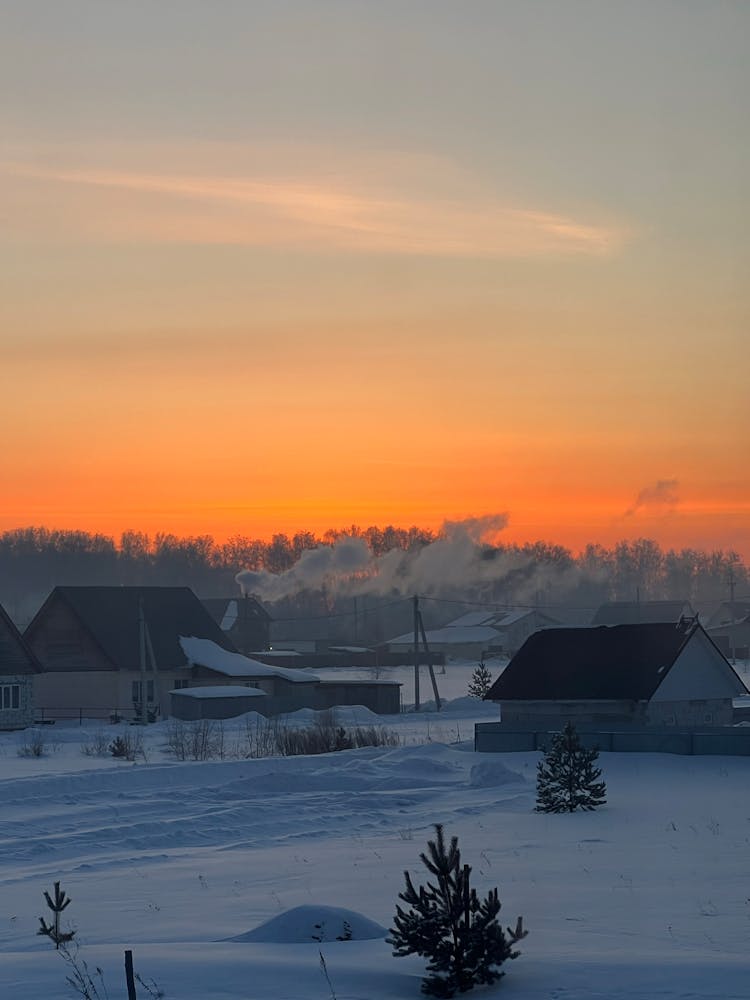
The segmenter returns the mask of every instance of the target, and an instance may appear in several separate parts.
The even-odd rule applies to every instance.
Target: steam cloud
[[[528,555],[491,548],[508,522],[507,514],[499,513],[464,520],[444,522],[438,539],[416,551],[392,550],[379,557],[373,557],[365,540],[358,537],[343,536],[332,546],[325,545],[305,552],[294,567],[278,575],[265,571],[242,570],[236,578],[243,591],[271,602],[309,590],[324,588],[333,596],[364,594],[402,596],[418,593],[436,596],[445,596],[467,587],[480,588],[506,579],[513,582],[515,596],[522,592],[530,595],[545,583],[532,567]]]

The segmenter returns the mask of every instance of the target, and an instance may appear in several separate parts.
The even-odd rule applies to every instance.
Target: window
[[[141,681],[132,681],[132,699],[134,703],[140,703],[141,699]],[[148,702],[153,703],[155,690],[153,680],[148,680],[146,689]]]
[[[5,710],[18,710],[20,707],[20,684],[6,684],[0,686],[0,707]]]
[[[189,687],[189,680],[185,679],[179,679],[174,681],[174,689],[177,690]]]

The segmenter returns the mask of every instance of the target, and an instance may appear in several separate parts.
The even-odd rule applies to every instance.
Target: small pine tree
[[[457,837],[451,838],[450,846],[446,848],[442,826],[437,824],[435,841],[428,841],[428,853],[420,853],[421,861],[438,882],[415,889],[409,873],[405,872],[406,889],[398,897],[412,908],[407,911],[397,904],[394,925],[386,941],[393,946],[395,957],[416,954],[428,958],[427,970],[430,974],[422,981],[422,992],[431,996],[447,998],[472,989],[475,984],[491,984],[503,975],[499,968],[505,960],[517,958],[519,952],[512,949],[528,932],[523,929],[522,918],[518,919],[515,929],[507,928],[507,939],[497,918],[501,906],[497,888],[490,890],[485,899],[480,902],[474,889],[470,888],[470,865],[461,866]]]
[[[601,769],[595,766],[598,755],[598,749],[587,750],[581,746],[577,732],[572,723],[568,722],[563,731],[552,738],[551,743],[537,769],[537,797],[536,812],[572,812],[577,809],[592,810],[606,802],[606,783],[600,780]]]
[[[469,696],[480,699],[484,699],[491,689],[492,683],[492,677],[490,672],[482,660],[473,672],[467,691]]]
[[[48,936],[55,944],[56,949],[60,949],[61,945],[65,946],[74,939],[75,930],[64,932],[60,930],[60,915],[72,901],[60,887],[60,882],[54,882],[54,898],[45,890],[44,895],[47,905],[54,915],[54,920],[50,925],[40,916],[40,927],[37,932],[40,935]]]

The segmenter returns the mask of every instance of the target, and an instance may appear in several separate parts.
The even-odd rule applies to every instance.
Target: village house
[[[540,629],[558,625],[559,621],[536,609],[521,609],[512,611],[485,610],[469,612],[439,628],[428,629],[425,633],[430,652],[438,652],[456,659],[473,659],[480,660],[488,656],[509,656],[518,649],[529,636]],[[413,631],[391,639],[387,644],[389,652],[408,654],[414,647]]]
[[[240,597],[224,598],[203,598],[202,602],[214,619],[231,642],[234,648],[247,655],[268,649],[270,641],[271,616],[260,602],[247,594]]]
[[[60,586],[54,589],[24,632],[24,639],[42,666],[36,681],[36,711],[39,718],[59,719],[83,716],[94,718],[133,718],[140,714],[145,695],[147,717],[152,719],[168,712],[170,690],[189,684],[190,670],[179,639],[187,635],[209,639],[224,649],[233,649],[232,644],[194,593],[188,587],[160,587]]]
[[[693,618],[695,614],[688,600],[654,600],[652,601],[624,601],[606,602],[599,606],[591,621],[592,626],[667,622],[676,623],[685,618]]]
[[[677,623],[655,623],[543,630],[531,636],[493,685],[486,698],[500,703],[502,725],[511,727],[560,729],[567,721],[588,726],[678,726],[689,727],[731,725],[733,721],[733,698],[749,693],[741,680],[695,618]]]
[[[0,605],[0,730],[22,729],[32,724],[34,720],[34,680],[42,668],[33,653],[27,646],[18,630],[4,609]]]

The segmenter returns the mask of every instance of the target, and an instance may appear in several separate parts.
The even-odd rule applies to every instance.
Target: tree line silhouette
[[[354,536],[363,538],[375,557],[395,549],[414,554],[441,537],[438,533],[414,526],[407,528],[352,525],[344,529],[330,529],[321,535],[305,530],[291,535],[277,533],[267,540],[238,535],[219,543],[209,535],[179,537],[170,533],[123,532],[118,541],[108,535],[33,527],[0,532],[0,602],[21,625],[28,621],[55,585],[189,585],[200,597],[229,596],[239,592],[234,576],[242,569],[265,570],[276,575],[293,567],[304,551]],[[576,555],[564,547],[543,542],[521,545],[477,546],[477,560],[497,559],[502,567],[489,595],[486,583],[473,587],[469,580],[459,593],[444,595],[456,600],[493,600],[508,604],[528,600],[530,579],[534,581],[534,602],[544,606],[565,603],[594,607],[605,600],[686,599],[698,609],[730,598],[730,581],[738,598],[749,594],[748,569],[738,554],[732,551],[707,552],[690,548],[665,551],[652,539],[619,542],[610,548],[592,543]]]

